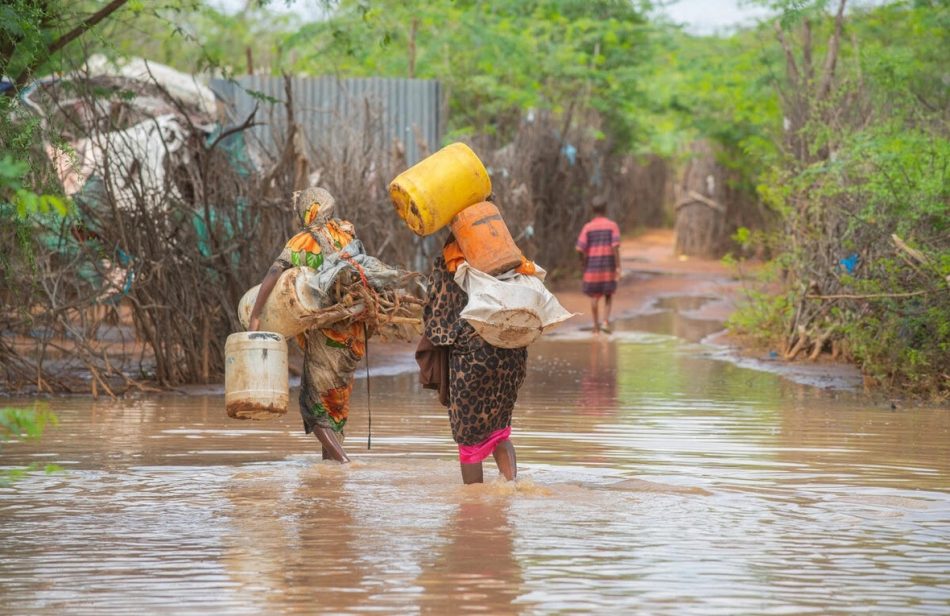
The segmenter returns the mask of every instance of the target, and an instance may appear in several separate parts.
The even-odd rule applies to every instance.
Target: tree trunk
[[[707,141],[699,141],[692,146],[693,156],[686,168],[676,204],[676,254],[709,258],[718,258],[726,250],[729,240],[729,231],[726,218],[727,211],[724,201],[726,191],[725,172],[716,162],[714,151]]]

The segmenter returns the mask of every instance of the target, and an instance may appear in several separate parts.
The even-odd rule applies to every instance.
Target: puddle
[[[711,335],[724,329],[722,321],[696,318],[691,313],[716,300],[716,298],[686,296],[660,297],[648,307],[645,312],[631,318],[622,318],[615,323],[614,332],[641,331],[677,337],[688,342],[699,342]]]

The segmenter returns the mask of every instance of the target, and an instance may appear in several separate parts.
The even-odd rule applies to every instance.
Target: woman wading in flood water
[[[356,367],[365,353],[364,324],[359,322],[337,324],[322,329],[312,328],[297,338],[304,350],[304,365],[299,402],[305,431],[316,435],[321,444],[324,458],[346,463],[350,460],[342,446],[343,432],[349,413],[349,404]],[[329,192],[321,188],[309,188],[299,195],[297,205],[303,226],[302,231],[290,239],[264,278],[249,320],[249,331],[259,330],[259,315],[270,294],[283,272],[292,267],[305,266],[320,270],[326,255],[339,252],[355,238],[355,232],[351,223],[333,218],[335,202]]]
[[[436,258],[428,283],[428,298],[423,314],[424,337],[416,356],[434,357],[440,351],[446,355],[447,367],[444,374],[448,391],[444,391],[445,382],[440,389],[440,399],[448,406],[450,423],[454,440],[458,444],[462,478],[466,484],[483,482],[482,461],[492,454],[502,476],[513,481],[517,473],[515,450],[510,440],[512,413],[519,389],[526,377],[527,348],[506,349],[493,346],[483,340],[468,322],[460,318],[460,313],[467,303],[468,295],[454,280],[454,271],[464,258],[454,238],[450,236],[441,255]],[[529,261],[524,267],[534,267]],[[427,371],[423,366],[424,378]]]

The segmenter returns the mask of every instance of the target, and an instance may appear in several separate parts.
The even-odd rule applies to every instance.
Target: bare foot
[[[505,440],[498,443],[494,449],[493,454],[500,473],[509,481],[514,480],[517,474],[516,454],[513,445],[510,440]]]
[[[318,426],[314,430],[314,434],[321,444],[324,459],[332,459],[342,464],[345,464],[351,461],[336,436],[331,429]]]

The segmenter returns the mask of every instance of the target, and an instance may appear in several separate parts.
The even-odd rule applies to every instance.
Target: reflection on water
[[[618,323],[617,331],[644,331],[675,336],[689,342],[698,342],[710,335],[723,329],[722,323],[714,320],[692,318],[691,313],[715,299],[701,296],[661,297],[652,304],[652,309],[644,313]]]
[[[894,411],[850,393],[830,393],[703,356],[701,347],[627,323],[610,337],[569,332],[531,347],[530,373],[516,409],[514,438],[522,468],[519,482],[462,487],[445,412],[411,373],[373,377],[373,450],[365,451],[365,389],[357,387],[348,440],[356,461],[347,468],[321,461],[316,440],[301,433],[296,410],[273,422],[243,423],[225,417],[222,396],[160,396],[116,403],[70,398],[49,401],[61,421],[40,443],[9,444],[0,453],[0,464],[56,461],[68,470],[56,475],[33,474],[0,492],[0,593],[8,613],[126,614],[130,613],[563,613],[584,612],[672,614],[799,613],[947,613],[950,589],[950,411],[923,407]]]
[[[416,581],[422,592],[420,604],[423,613],[444,614],[448,605],[455,605],[458,612],[483,612],[491,606],[512,606],[521,594],[523,579],[520,565],[514,554],[514,534],[509,520],[507,499],[472,498],[458,503],[447,518],[447,522],[440,531],[443,541],[421,564],[422,571]]]
[[[575,405],[580,413],[588,415],[605,415],[611,413],[617,404],[618,378],[616,357],[617,353],[617,346],[609,343],[606,336],[595,336],[587,346],[589,355],[588,364],[584,367],[577,399]]]

